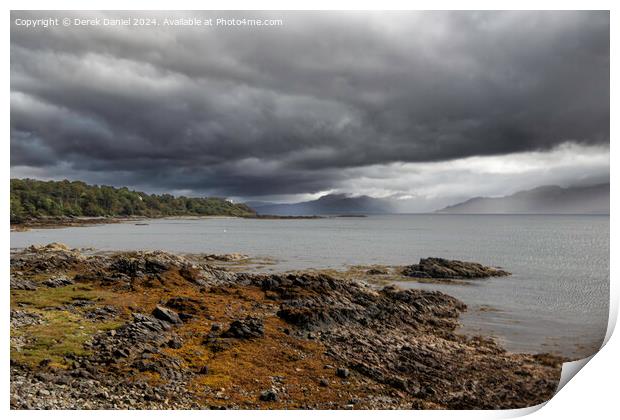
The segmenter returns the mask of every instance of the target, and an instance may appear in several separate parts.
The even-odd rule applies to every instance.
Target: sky
[[[254,200],[284,202],[302,201],[333,192],[397,199],[407,211],[426,211],[475,196],[499,196],[542,185],[586,185],[609,181],[610,105],[609,12],[551,12],[12,12],[11,41],[11,176],[44,179],[70,179],[159,193],[166,192],[193,196],[214,195],[239,201]],[[24,27],[17,20],[49,17],[110,19],[144,17],[157,18],[158,26],[72,26]],[[278,26],[165,26],[165,18],[241,18],[282,20]]]

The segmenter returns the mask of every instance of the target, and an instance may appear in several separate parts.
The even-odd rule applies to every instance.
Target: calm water
[[[224,253],[233,252],[276,258],[278,264],[267,269],[277,271],[308,268],[343,268],[348,265],[369,264],[402,265],[417,262],[419,258],[433,256],[469,260],[506,268],[514,274],[510,277],[481,280],[472,285],[424,285],[408,282],[399,285],[406,287],[440,290],[463,300],[470,308],[463,317],[464,331],[497,336],[510,351],[556,351],[572,357],[589,356],[599,345],[606,331],[609,297],[609,216],[408,215],[305,220],[260,220],[225,218],[189,220],[151,220],[148,226],[137,226],[131,223],[60,229],[47,229],[11,233],[11,247],[16,248],[56,241],[75,247],[93,247],[100,250],[160,249],[176,252]]]

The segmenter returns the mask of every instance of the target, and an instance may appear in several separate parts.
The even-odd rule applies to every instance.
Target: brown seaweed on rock
[[[382,287],[319,273],[280,274],[276,275],[235,273],[166,252],[133,252],[86,256],[77,251],[57,246],[29,249],[11,254],[11,408],[374,408],[451,408],[455,409],[518,408],[542,403],[552,397],[559,379],[562,359],[549,355],[510,354],[491,339],[479,337],[469,338],[456,333],[459,315],[467,308],[460,300],[439,292]],[[72,279],[73,283],[56,287],[43,286],[53,276]]]
[[[454,333],[459,315],[466,307],[461,301],[442,293],[417,290],[401,290],[391,286],[376,290],[362,284],[344,283],[325,275],[272,276],[261,283],[264,290],[278,293],[283,300],[277,316],[304,330],[313,331],[327,347],[329,355],[360,374],[396,389],[403,394],[454,409],[486,409],[523,407],[540,403],[552,397],[557,384],[559,359],[551,357],[551,365],[542,365],[533,356],[510,354],[493,341],[478,338],[468,339]]]

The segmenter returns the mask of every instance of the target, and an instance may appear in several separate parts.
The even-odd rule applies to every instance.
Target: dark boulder
[[[152,313],[154,317],[160,320],[168,322],[172,324],[182,324],[182,321],[178,314],[172,310],[161,306],[157,306]]]
[[[278,400],[278,396],[277,392],[273,389],[269,389],[264,391],[260,393],[260,399],[261,401],[270,402],[274,402]]]
[[[445,259],[441,258],[423,258],[416,264],[408,266],[403,269],[402,274],[409,277],[420,278],[445,279],[469,279],[491,277],[511,275],[509,272],[493,267],[485,266],[479,263]]]
[[[247,316],[245,319],[233,321],[228,330],[223,333],[221,337],[245,339],[259,338],[264,336],[264,328],[263,319],[251,317]]]

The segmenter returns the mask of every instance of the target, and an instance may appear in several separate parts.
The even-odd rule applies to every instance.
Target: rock
[[[28,307],[13,307],[11,314],[11,333],[10,400],[11,409],[194,409],[203,407],[203,394],[218,408],[255,408],[261,400],[264,408],[371,408],[378,409],[429,408],[470,409],[517,408],[539,404],[554,395],[563,359],[546,355],[509,354],[491,339],[458,335],[458,316],[466,307],[461,301],[439,292],[372,286],[359,281],[312,272],[289,274],[242,273],[191,263],[191,258],[164,253],[139,252],[83,256],[75,251],[61,250],[33,252],[11,252],[11,274],[18,279],[60,277],[75,272],[75,282],[118,293],[117,314],[98,300],[71,299],[59,305],[30,312]],[[51,322],[47,311],[69,311],[91,321],[114,319],[125,323],[109,332],[103,324],[96,333],[87,328],[75,330],[84,337],[84,352],[61,354],[63,369],[52,363],[22,365],[23,353],[32,345],[30,334],[46,327],[26,328],[20,331],[19,326]],[[217,358],[216,351],[230,351],[222,357],[231,362],[233,376],[245,375],[250,358],[233,359],[249,346],[275,365],[265,371],[264,361],[256,361],[262,376],[231,384],[226,390],[210,388],[207,375],[214,375],[205,364]],[[158,307],[170,312],[160,316],[138,313],[149,293],[166,297]],[[254,344],[237,340],[264,336],[266,322],[278,331]],[[194,316],[188,328],[173,328],[174,313],[182,320]],[[40,285],[37,292],[18,293],[25,296],[51,292]],[[182,352],[169,350],[183,345],[184,341],[193,346]],[[237,310],[245,315],[230,323],[230,316]],[[207,348],[192,348],[203,336]],[[51,352],[44,356],[56,361],[60,354]],[[213,306],[211,314],[206,313],[205,302]],[[304,351],[307,347],[320,349],[318,353]],[[132,312],[132,319],[125,320],[126,311]],[[279,362],[286,363],[286,370],[281,372]],[[285,358],[276,357],[281,348]],[[297,401],[298,391],[306,397]],[[201,380],[206,386],[194,387]],[[184,266],[189,274],[180,274]],[[271,389],[255,388],[259,384]]]
[[[406,276],[417,278],[454,279],[468,279],[510,275],[510,273],[497,268],[485,266],[478,263],[455,260],[451,260],[440,258],[423,258],[416,264],[404,268],[402,274]]]
[[[74,284],[74,281],[65,277],[57,277],[55,278],[51,278],[47,280],[43,281],[43,283],[42,284],[48,287],[53,288],[61,287]]]
[[[152,313],[155,318],[168,322],[172,324],[182,324],[182,321],[176,312],[170,309],[160,306],[156,306]]]
[[[42,324],[44,322],[44,318],[41,314],[33,312],[18,310],[11,310],[10,315],[10,323],[11,327],[16,328],[20,328],[32,325]],[[11,338],[14,339],[13,335]]]
[[[278,400],[278,396],[277,392],[273,389],[269,389],[261,392],[260,397],[259,397],[261,401],[270,402],[274,402]]]
[[[177,349],[181,348],[183,346],[183,342],[180,338],[176,337],[173,337],[173,338],[169,340],[167,344],[169,348]]]
[[[84,312],[84,317],[91,320],[102,321],[112,319],[118,316],[119,312],[117,308],[110,305],[105,305],[107,306],[98,307],[94,309]]]
[[[70,384],[71,380],[72,379],[68,376],[66,375],[59,375],[54,378],[54,383],[60,385],[66,385]]]
[[[33,282],[29,280],[11,277],[10,282],[10,289],[13,290],[22,290],[35,291],[37,288],[36,283]]]
[[[366,271],[366,274],[371,275],[385,275],[389,273],[387,269],[373,267],[373,268],[370,269]]]
[[[204,256],[205,260],[210,261],[219,261],[228,262],[239,261],[244,260],[249,258],[249,256],[244,254],[236,253],[230,253],[228,254],[211,254]]]
[[[151,316],[139,313],[132,313],[133,320],[116,329],[114,333],[108,332],[103,332],[95,336],[90,343],[90,348],[97,353],[97,361],[106,364],[114,363],[120,358],[129,358],[134,354],[146,352],[156,353],[158,347],[164,345],[174,337],[174,334],[170,332],[170,324]]]
[[[188,262],[180,257],[160,251],[153,251],[151,252],[138,252],[119,254],[114,257],[110,267],[113,271],[133,277],[141,277],[145,275],[157,275],[169,269],[173,266],[181,267]]]
[[[158,364],[144,359],[140,359],[133,363],[132,366],[139,370],[141,372],[158,372],[159,368]]]
[[[36,245],[32,245],[25,249],[29,252],[37,253],[44,252],[52,252],[65,251],[69,251],[69,247],[63,243],[53,242],[43,246]]]
[[[124,349],[115,349],[113,355],[119,358],[125,358],[129,356],[128,352]]]
[[[73,377],[87,379],[94,379],[94,377],[88,370],[81,368],[79,368],[72,371],[71,374]]]
[[[223,333],[221,337],[226,337],[244,339],[259,338],[264,336],[264,327],[263,320],[261,319],[248,316],[244,319],[240,320],[236,320],[232,322],[228,330]]]

